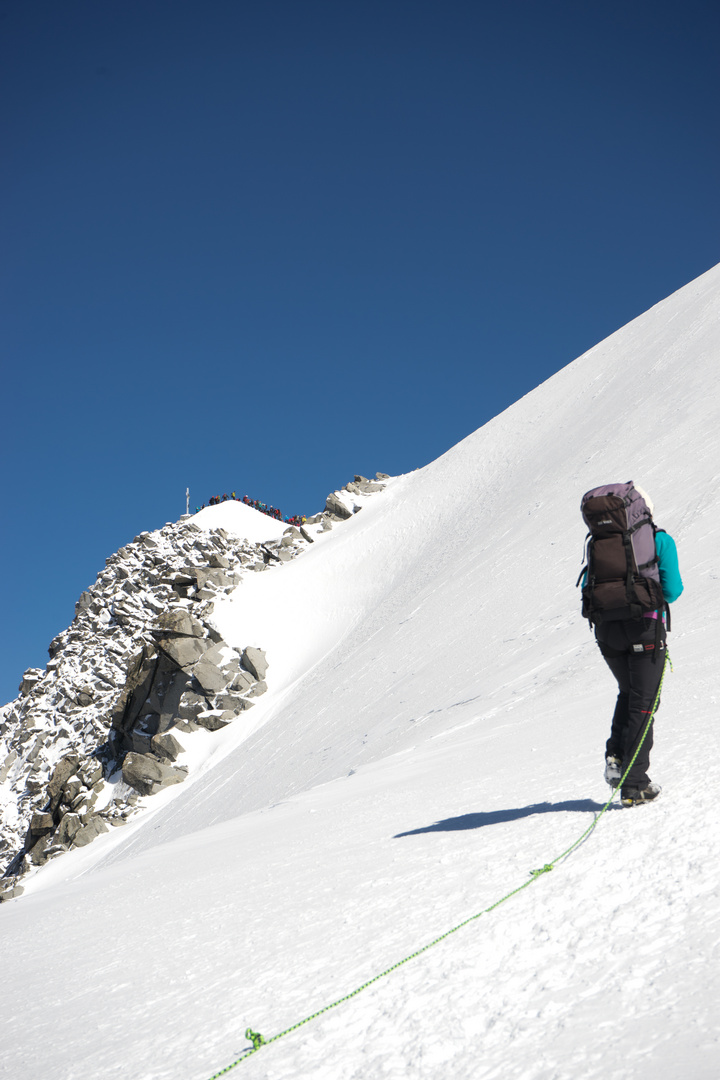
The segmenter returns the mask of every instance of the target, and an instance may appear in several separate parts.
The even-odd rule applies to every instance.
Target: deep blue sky
[[[24,667],[46,663],[46,645],[72,618],[74,601],[120,544],[183,513],[186,485],[194,505],[231,488],[280,506],[285,514],[319,511],[328,492],[359,473],[404,472],[427,463],[598,341],[717,262],[720,182],[718,130],[720,11],[716,0],[677,3],[547,0],[135,0],[0,0],[4,409],[2,702],[13,697]]]

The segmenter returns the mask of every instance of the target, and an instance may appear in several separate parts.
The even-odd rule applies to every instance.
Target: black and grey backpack
[[[586,561],[577,584],[587,575],[582,590],[582,614],[591,624],[614,620],[642,618],[646,614],[667,608],[661,587],[655,541],[656,530],[648,504],[631,482],[600,486],[589,491],[581,499],[581,512],[589,530],[586,540]]]

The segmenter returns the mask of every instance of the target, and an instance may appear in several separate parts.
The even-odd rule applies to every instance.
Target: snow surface
[[[207,530],[222,528],[236,536],[247,540],[252,543],[259,543],[281,537],[288,525],[241,502],[228,500],[219,504],[207,507],[192,516],[193,524]]]
[[[268,1038],[345,994],[526,881],[530,871],[555,859],[586,828],[607,798],[601,767],[616,688],[578,611],[577,579],[583,543],[580,495],[602,481],[636,479],[654,498],[657,519],[677,540],[686,591],[673,607],[672,659],[656,730],[651,776],[665,787],[661,801],[647,808],[610,810],[586,843],[528,889],[349,1001],[244,1061],[230,1074],[261,1080],[394,1080],[403,1076],[428,1080],[626,1080],[715,1079],[720,1058],[720,836],[716,796],[720,771],[716,663],[720,611],[717,362],[720,340],[720,266],[607,339],[426,468],[395,480],[293,562],[247,579],[215,615],[229,643],[254,643],[267,651],[269,691],[244,720],[205,740],[196,771],[185,784],[161,794],[139,820],[49,864],[32,879],[25,896],[0,908],[3,972],[0,994],[0,1074],[19,1079],[204,1080],[239,1057],[248,1025]]]

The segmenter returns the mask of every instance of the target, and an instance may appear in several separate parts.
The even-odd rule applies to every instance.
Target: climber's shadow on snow
[[[530,805],[526,807],[488,812],[471,813],[439,821],[430,825],[398,834],[392,838],[398,838],[436,832],[460,831],[478,829],[483,827],[517,820],[538,814],[551,813],[580,812],[598,814],[606,804],[587,799],[554,803],[546,802]],[[622,809],[619,805],[614,804],[609,809]]]

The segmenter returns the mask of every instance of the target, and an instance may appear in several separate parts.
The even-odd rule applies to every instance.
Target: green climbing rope
[[[657,710],[667,667],[673,668],[667,651],[656,695],[644,731],[633,756],[612,794],[593,821],[574,842],[551,862],[538,869],[530,870],[528,879],[486,908],[468,918],[348,993],[273,1036],[266,1038],[248,1027],[244,1035],[252,1045],[244,1050],[240,1057],[211,1076],[208,1080],[214,1080],[225,1075],[265,1046],[270,1045],[358,995],[405,964],[418,957],[482,916],[493,911],[512,897],[521,892],[545,874],[553,870],[557,863],[565,859],[589,837],[619,792],[645,740]]]

